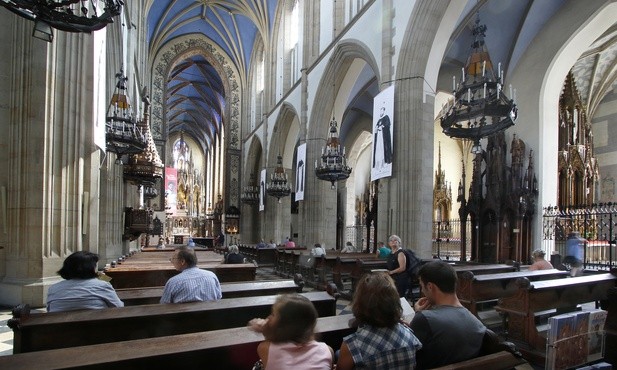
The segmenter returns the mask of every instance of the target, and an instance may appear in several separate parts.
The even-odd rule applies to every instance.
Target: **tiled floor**
[[[7,321],[12,317],[10,308],[6,307],[0,307],[0,355],[8,355],[12,354],[13,333],[11,329],[7,325]]]
[[[12,330],[7,326],[7,322],[12,316],[10,307],[4,307],[0,306],[0,356],[12,354],[13,336]],[[272,272],[272,268],[264,267],[257,268],[256,280],[270,280],[283,279]],[[349,306],[349,301],[341,299],[337,300],[337,314],[344,314],[351,313]],[[310,287],[309,289],[305,289],[305,291],[311,291]]]

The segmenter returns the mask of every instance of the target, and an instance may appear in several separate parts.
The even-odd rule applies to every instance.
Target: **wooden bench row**
[[[552,269],[550,270],[524,271],[507,272],[486,274],[475,274],[482,271],[463,270],[458,275],[457,295],[461,303],[475,315],[478,316],[478,305],[485,302],[495,302],[499,299],[514,294],[517,288],[515,281],[519,278],[526,278],[531,281],[554,279],[567,277],[569,272]]]
[[[576,309],[577,305],[592,302],[600,302],[608,299],[609,293],[617,285],[617,269],[609,273],[604,273],[585,276],[539,281],[531,281],[526,277],[519,278],[515,281],[516,291],[511,295],[500,298],[495,309],[502,314],[508,338],[513,340],[525,355],[527,359],[535,363],[544,363],[547,340],[545,335],[539,331],[536,325],[536,313],[548,310],[555,309],[562,312]]]
[[[180,273],[169,262],[169,266],[156,264],[152,265],[142,265],[138,266],[126,264],[119,265],[114,268],[108,268],[104,270],[105,274],[112,278],[111,283],[114,288],[118,289],[125,288],[148,287],[164,286],[168,279]],[[199,268],[210,270],[216,274],[220,282],[234,282],[255,280],[256,272],[256,266],[253,264],[234,264],[207,263],[203,264],[197,264]]]
[[[0,369],[64,369],[71,368],[107,370],[111,368],[136,369],[165,369],[176,368],[180,363],[184,369],[218,368],[232,370],[249,369],[258,360],[256,346],[264,339],[261,334],[253,332],[245,327],[192,333],[81,346],[18,354],[0,357]],[[487,330],[481,357],[440,368],[456,370],[484,368],[496,370],[505,370],[526,362],[509,346],[494,342],[495,334]],[[330,317],[319,317],[316,327],[317,339],[326,343],[335,349],[339,348],[344,337],[354,332],[355,328],[349,326],[354,316],[350,314]]]
[[[301,278],[294,280],[251,281],[249,282],[221,283],[222,299],[233,298],[269,295],[302,292],[304,284]],[[143,288],[138,288],[116,289],[119,298],[123,301],[125,306],[132,306],[159,303],[164,289],[164,287],[147,287]]]
[[[277,295],[264,296],[232,298],[214,301],[173,304],[158,304],[111,308],[95,311],[89,310],[47,313],[30,313],[28,305],[23,305],[13,310],[13,318],[7,323],[14,331],[13,353],[18,353],[93,344],[131,340],[222,329],[243,326],[252,318],[268,316]],[[332,316],[336,315],[336,299],[325,292],[300,293],[312,301],[320,317]]]

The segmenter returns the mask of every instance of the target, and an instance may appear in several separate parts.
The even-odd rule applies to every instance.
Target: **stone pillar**
[[[432,192],[426,189],[432,189],[434,120],[433,119],[433,97],[424,94],[424,78],[409,78],[413,76],[424,76],[433,41],[443,15],[448,6],[448,2],[418,1],[411,16],[401,48],[397,70],[397,86],[395,94],[395,121],[403,124],[394,124],[394,158],[393,177],[385,184],[389,198],[383,206],[381,197],[379,208],[381,225],[382,212],[386,212],[391,221],[390,230],[401,237],[404,245],[412,248],[425,258],[431,256],[432,218]]]
[[[2,171],[7,191],[7,210],[6,273],[0,282],[0,304],[28,303],[33,306],[44,306],[46,286],[58,280],[56,273],[66,256],[75,251],[85,249],[97,252],[96,235],[91,235],[92,228],[84,228],[84,221],[89,219],[90,214],[84,215],[84,201],[91,208],[98,209],[95,190],[98,186],[98,155],[93,145],[93,95],[91,82],[93,78],[93,51],[92,38],[87,35],[56,31],[53,43],[48,43],[32,37],[32,22],[4,12],[0,23],[8,22],[14,26],[5,28],[2,32],[12,39],[3,57],[12,60],[10,71],[14,71],[8,82],[0,88],[10,109],[3,112],[2,123],[5,134],[1,139],[8,155]]]

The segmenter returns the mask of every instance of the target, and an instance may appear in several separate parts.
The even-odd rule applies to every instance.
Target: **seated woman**
[[[100,309],[110,307],[121,307],[125,305],[119,298],[110,283],[98,279],[97,264],[99,257],[94,253],[83,251],[79,251],[73,253],[64,260],[63,267],[57,272],[61,277],[65,279],[49,287],[47,299],[47,312],[68,311],[86,309]]]
[[[336,370],[361,369],[414,369],[416,364],[416,351],[422,347],[421,343],[415,336],[410,328],[401,322],[403,310],[400,301],[399,295],[393,280],[386,272],[372,272],[364,275],[359,282],[352,303],[352,311],[359,326],[356,333],[347,336],[343,339],[337,364]]]
[[[245,262],[245,257],[241,254],[239,253],[239,249],[237,245],[230,245],[228,248],[228,253],[225,255],[223,263],[228,264],[241,264]]]
[[[333,362],[333,350],[326,343],[314,341],[314,331],[318,315],[316,309],[308,298],[298,294],[278,295],[272,309],[272,314],[266,319],[255,318],[248,323],[250,329],[264,334],[265,340],[258,345],[257,351],[265,369],[331,369]]]

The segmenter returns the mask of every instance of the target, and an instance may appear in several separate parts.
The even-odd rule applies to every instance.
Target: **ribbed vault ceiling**
[[[276,7],[282,1],[274,0],[157,0],[151,2],[148,15],[148,43],[151,55],[155,55],[160,48],[174,38],[189,34],[203,34],[226,53],[239,72],[242,84],[245,88],[253,46],[257,38],[261,38],[266,49],[270,47],[270,38]],[[437,90],[451,91],[451,76],[459,73],[467,58],[473,38],[471,28],[477,15],[487,27],[486,44],[495,65],[501,61],[507,74],[514,68],[534,38],[550,18],[554,16],[567,1],[562,0],[479,0],[469,2],[452,35],[443,60]],[[190,134],[208,150],[222,129],[225,98],[222,81],[225,77],[219,75],[205,57],[199,55],[188,57],[177,64],[168,77],[167,116],[169,132],[184,132]],[[617,25],[595,42],[589,50],[580,57],[573,70],[579,91],[587,106],[588,113],[591,118],[600,101],[617,86]],[[352,122],[357,114],[366,114],[372,111],[371,99],[377,91],[375,81],[367,84],[368,80],[364,79],[345,108],[347,112],[340,127],[345,131],[346,121]]]

